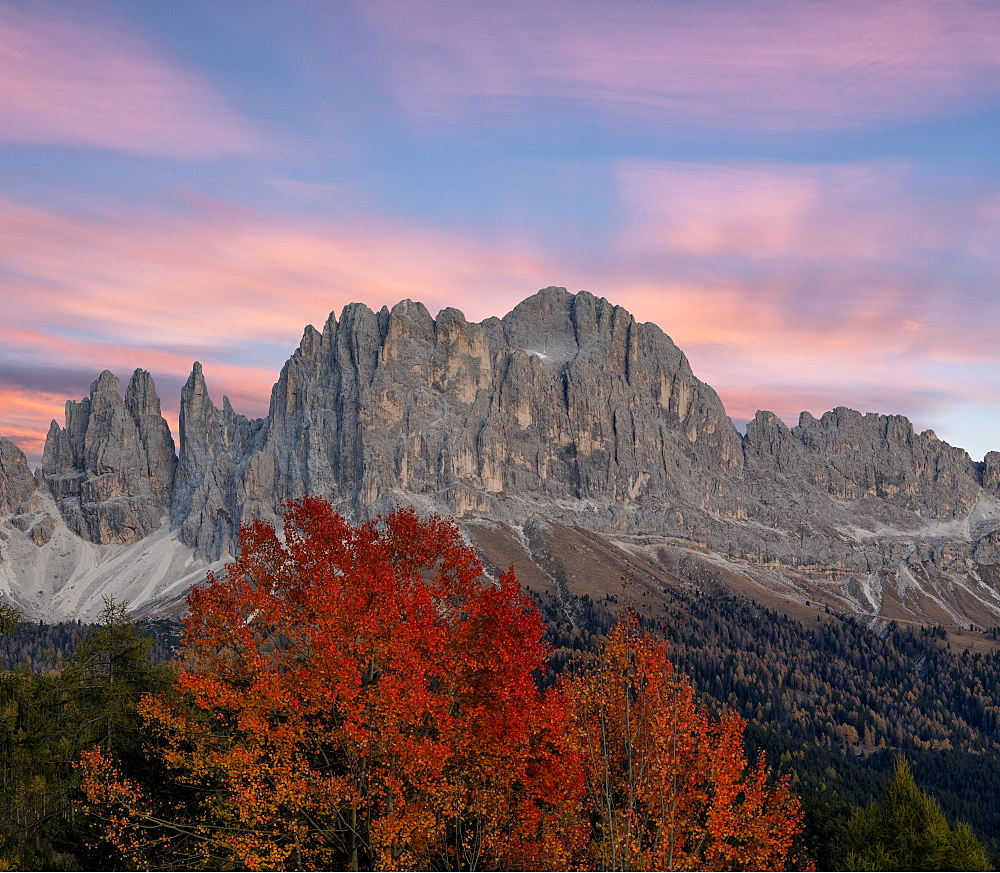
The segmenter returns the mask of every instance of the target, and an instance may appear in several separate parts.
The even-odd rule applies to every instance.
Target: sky
[[[455,305],[473,321],[504,313],[543,286],[588,290],[663,328],[687,355],[696,374],[717,390],[737,425],[766,408],[793,425],[802,409],[818,415],[837,406],[903,415],[980,460],[1000,441],[1000,0],[545,0],[357,0],[0,0],[0,430],[38,463],[51,418],[62,423],[64,402],[83,398],[101,369],[111,369],[124,384],[137,366],[151,371],[175,434],[179,392],[195,360],[203,362],[210,395],[252,417],[266,414],[271,385],[309,323],[318,325],[353,301],[378,309],[409,297],[436,312]]]

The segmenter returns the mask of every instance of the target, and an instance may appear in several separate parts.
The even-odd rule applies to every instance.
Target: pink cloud
[[[375,305],[392,304],[405,296],[423,300],[432,309],[468,299],[470,313],[494,314],[498,299],[516,301],[548,268],[532,253],[501,253],[458,234],[375,218],[305,219],[293,216],[264,217],[245,210],[205,210],[179,217],[163,214],[68,215],[0,201],[0,244],[4,265],[14,277],[6,280],[4,295],[12,300],[18,294],[51,311],[46,316],[76,330],[104,331],[161,344],[189,347],[192,342],[219,345],[242,342],[248,337],[277,342],[299,334],[304,324],[361,297]]]
[[[799,166],[752,164],[722,166],[662,162],[628,162],[621,166],[618,178],[625,218],[604,283],[636,317],[660,324],[689,355],[695,372],[718,390],[732,416],[749,419],[759,407],[773,410],[792,425],[803,408],[817,414],[837,405],[910,415],[918,429],[929,427],[979,456],[1000,444],[993,436],[1000,418],[991,411],[1000,399],[994,383],[1000,356],[993,329],[1000,316],[1000,215],[995,192],[952,187],[947,198],[918,194],[909,168],[895,165]]]
[[[237,410],[253,417],[266,414],[271,385],[309,322],[321,327],[329,313],[359,300],[377,309],[406,297],[424,302],[433,314],[447,306],[460,306],[475,320],[502,313],[555,276],[551,267],[530,251],[505,252],[457,234],[371,217],[342,220],[261,215],[212,203],[191,201],[187,215],[127,213],[77,215],[0,201],[0,264],[5,274],[0,286],[0,336],[5,352],[0,361],[18,361],[20,366],[54,367],[80,374],[68,399],[79,399],[101,369],[112,369],[124,385],[135,366],[151,370],[166,410],[175,418],[178,397],[164,386],[182,384],[195,358],[203,361],[210,394],[218,405],[226,393]],[[43,435],[54,412],[38,407],[35,433]],[[32,408],[23,404],[22,431]]]
[[[508,239],[486,241],[459,232],[378,216],[339,218],[260,213],[230,204],[191,197],[177,213],[119,209],[82,215],[0,201],[0,335],[8,368],[62,368],[70,398],[79,399],[100,370],[108,367],[125,383],[135,366],[151,370],[169,415],[176,415],[178,391],[196,358],[203,362],[213,400],[228,394],[238,410],[253,417],[265,414],[271,385],[308,322],[320,326],[329,313],[357,300],[377,309],[406,297],[426,303],[432,315],[445,306],[458,306],[472,321],[502,314],[538,288],[552,283],[588,289],[663,327],[689,356],[696,373],[716,388],[738,418],[767,407],[793,422],[802,408],[818,414],[839,403],[912,414],[932,412],[956,404],[972,407],[989,393],[1000,357],[991,332],[1000,311],[995,292],[1000,276],[1000,219],[988,227],[993,201],[939,203],[919,198],[910,189],[905,168],[857,166],[837,169],[632,163],[620,168],[621,199],[628,219],[619,236],[599,253],[562,252]],[[937,260],[936,251],[962,251],[984,277],[979,291],[959,288]],[[53,411],[19,404],[17,431],[43,436]],[[28,391],[31,385],[8,380],[10,390]],[[0,429],[15,427],[5,413]],[[974,221],[978,236],[966,235]]]
[[[698,164],[631,162],[623,164],[618,175],[622,203],[628,217],[618,239],[619,276],[630,286],[629,297],[643,310],[659,310],[695,342],[713,342],[742,347],[768,336],[768,351],[797,348],[804,354],[850,352],[855,358],[883,361],[912,353],[996,360],[996,345],[985,325],[1000,313],[1000,302],[993,291],[1000,276],[1000,221],[983,221],[975,199],[962,194],[949,203],[915,195],[907,168],[890,165],[802,167],[755,164],[721,166]],[[976,282],[963,287],[956,283],[952,262],[957,256],[975,267]]]
[[[35,6],[32,12],[8,4],[0,8],[0,140],[10,142],[96,146],[158,157],[199,158],[262,150],[261,138],[227,107],[222,99],[194,75],[170,64],[142,39],[114,22],[84,23],[74,18],[72,8],[65,5]]]
[[[520,0],[498,4],[470,4],[456,0],[426,6],[401,0],[356,4],[385,40],[383,55],[403,103],[419,117],[435,121],[481,109],[480,99],[535,98],[574,100],[617,119],[759,131],[861,127],[918,118],[995,98],[1000,92],[1000,8],[970,0],[830,0],[808,3],[786,0],[750,4],[739,0],[667,3],[651,0],[610,5],[599,0],[555,0],[542,4]]]
[[[755,164],[706,164],[631,161],[621,164],[618,176],[622,197],[631,212],[628,243],[636,248],[663,245],[692,257],[713,257],[740,254],[759,260],[796,258],[823,259],[838,258],[849,252],[854,261],[880,260],[903,244],[916,249],[942,245],[949,235],[942,229],[926,222],[924,215],[913,216],[909,208],[915,198],[907,191],[906,167],[891,165],[806,166]]]

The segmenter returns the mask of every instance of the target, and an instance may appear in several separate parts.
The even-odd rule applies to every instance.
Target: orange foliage
[[[582,865],[606,869],[782,869],[802,814],[786,783],[768,787],[763,761],[749,768],[742,748],[743,721],[731,714],[714,722],[696,702],[690,682],[675,673],[662,645],[638,633],[634,616],[626,612],[595,665],[542,694],[535,683],[550,654],[538,611],[521,593],[512,572],[491,583],[453,524],[402,509],[375,523],[352,527],[321,499],[307,497],[287,505],[283,538],[259,521],[243,528],[238,559],[190,595],[179,675],[172,694],[146,698],[140,708],[152,738],[144,774],[122,774],[99,749],[86,754],[79,765],[89,809],[103,819],[107,838],[132,866],[295,868],[566,868]]]
[[[802,814],[798,799],[790,793],[786,779],[774,787],[768,787],[764,759],[749,767],[743,747],[744,721],[730,712],[715,722],[696,701],[691,681],[675,672],[662,643],[638,633],[635,615],[626,611],[608,639],[601,657],[591,668],[563,683],[573,714],[573,738],[584,760],[587,782],[587,799],[595,821],[589,857],[595,869],[686,870],[785,869],[794,836],[801,830]]]
[[[226,855],[254,869],[327,866],[408,868],[497,866],[564,867],[585,835],[578,823],[581,777],[566,743],[564,701],[556,694],[539,694],[532,673],[544,667],[548,652],[538,611],[520,595],[517,581],[508,573],[495,584],[485,581],[474,550],[463,544],[454,526],[436,518],[423,522],[410,510],[397,511],[379,524],[352,527],[324,501],[309,497],[287,505],[283,543],[267,524],[253,523],[243,530],[239,559],[190,595],[178,699],[147,698],[141,711],[162,745],[160,753],[176,779],[202,792],[194,822],[177,823],[128,779],[107,777],[108,762],[92,758],[83,765],[89,799],[110,821],[109,836],[135,864],[177,849],[180,828],[191,836],[184,850],[208,860]]]

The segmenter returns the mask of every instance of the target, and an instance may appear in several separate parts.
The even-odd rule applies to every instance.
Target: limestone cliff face
[[[684,355],[662,330],[589,293],[547,287],[500,318],[472,324],[455,308],[432,317],[423,305],[406,300],[377,312],[353,303],[318,330],[308,326],[273,389],[267,418],[251,420],[213,402],[198,362],[181,394],[179,460],[149,374],[137,369],[122,399],[115,376],[103,372],[84,401],[67,403],[65,427],[52,423],[38,477],[69,529],[95,543],[133,543],[160,527],[167,517],[176,536],[206,562],[233,555],[241,522],[275,518],[284,499],[310,493],[330,497],[349,517],[367,518],[401,504],[523,531],[545,518],[561,530],[582,529],[684,565],[694,553],[707,554],[789,597],[824,598],[856,611],[990,624],[1000,623],[1000,453],[991,452],[980,465],[928,432],[916,434],[906,418],[836,409],[818,419],[805,412],[792,429],[770,412],[759,412],[741,437],[713,389],[695,377]],[[41,548],[54,533],[26,501],[32,484],[22,457],[12,445],[0,441],[0,514],[13,512],[9,526]]]
[[[806,412],[791,430],[771,412],[759,412],[748,425],[745,441],[748,518],[767,528],[756,533],[736,526],[719,533],[716,539],[727,553],[757,563],[778,563],[794,571],[867,581],[866,609],[881,610],[885,599],[884,582],[903,589],[920,587],[912,579],[944,574],[948,585],[968,585],[974,590],[970,598],[992,611],[1000,602],[1000,591],[981,576],[980,567],[997,563],[996,532],[1000,525],[1000,509],[988,462],[977,467],[965,452],[941,441],[929,430],[917,435],[906,417],[859,413],[841,406],[817,419]]]
[[[213,560],[222,556],[234,554],[243,508],[234,497],[235,474],[239,463],[247,453],[252,438],[264,423],[260,420],[251,421],[234,412],[228,398],[224,398],[223,409],[218,409],[209,396],[201,364],[196,362],[189,378],[182,389],[179,421],[181,450],[175,476],[170,513],[171,524],[179,528],[182,541],[193,547],[198,555]]]
[[[157,529],[170,501],[176,463],[173,440],[166,422],[160,414],[160,406],[150,374],[137,369],[130,381],[123,401],[116,376],[105,370],[92,385],[89,397],[79,402],[67,401],[65,428],[52,421],[46,442],[39,477],[42,486],[52,494],[68,527],[82,537],[96,543],[131,544]]]
[[[379,313],[357,304],[346,307],[338,321],[332,315],[321,333],[310,326],[274,388],[267,423],[235,427],[209,403],[199,368],[186,385],[182,402],[182,449],[172,514],[186,541],[213,558],[230,544],[242,517],[272,516],[283,498],[309,492],[331,496],[349,513],[366,517],[399,502],[418,502],[460,517],[479,512],[519,522],[543,506],[559,505],[560,513],[579,523],[631,529],[642,521],[662,528],[659,512],[665,500],[711,506],[740,482],[744,457],[742,442],[713,389],[695,378],[685,357],[657,326],[637,323],[626,311],[588,294],[549,288],[522,303],[505,317],[471,325],[458,310],[446,309],[434,320],[422,304],[404,301]],[[194,481],[210,498],[189,499]]]
[[[760,411],[747,428],[746,449],[755,469],[782,479],[791,490],[816,491],[853,503],[855,512],[890,523],[917,524],[926,519],[952,519],[967,515],[976,506],[982,492],[976,467],[965,452],[940,441],[930,430],[916,435],[908,419],[898,415],[866,414],[840,407],[817,418],[802,412],[798,426],[789,430],[774,414]]]
[[[13,443],[6,439],[0,439],[0,515],[6,514],[31,495],[35,489],[35,481],[29,468],[24,453]]]

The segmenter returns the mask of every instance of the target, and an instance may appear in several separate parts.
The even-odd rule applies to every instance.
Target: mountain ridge
[[[0,590],[32,615],[66,618],[93,611],[101,588],[150,612],[170,608],[197,573],[232,556],[241,522],[254,518],[275,519],[283,499],[313,493],[329,497],[350,517],[366,519],[403,504],[456,517],[470,536],[483,519],[493,524],[492,550],[509,555],[529,540],[525,527],[583,531],[601,538],[650,586],[695,584],[708,570],[738,589],[869,616],[961,625],[1000,625],[1000,453],[990,452],[980,464],[902,417],[837,408],[817,418],[805,412],[791,429],[771,412],[759,411],[740,435],[713,388],[695,377],[685,355],[661,329],[600,298],[551,286],[526,299],[505,316],[472,323],[451,307],[432,318],[423,305],[407,300],[378,312],[352,303],[318,329],[308,325],[273,388],[267,417],[252,420],[212,401],[201,365],[196,362],[181,393],[179,454],[162,414],[150,373],[136,369],[122,397],[117,378],[105,370],[93,384],[89,399],[67,402],[65,424],[50,426],[41,466],[34,477],[14,444],[0,441]],[[135,571],[103,586],[101,564],[124,549],[136,552]],[[551,560],[535,559],[552,590],[575,596]],[[46,569],[73,553],[77,566]],[[561,553],[554,539],[538,548],[550,556]],[[677,567],[701,566],[690,580]]]

